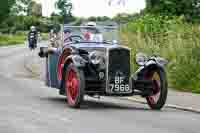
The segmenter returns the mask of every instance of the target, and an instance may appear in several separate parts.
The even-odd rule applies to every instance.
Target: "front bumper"
[[[123,94],[123,92],[119,93],[112,93],[106,92],[106,81],[102,80],[87,79],[86,81],[85,90],[86,94],[94,94],[106,96],[128,96],[139,95],[143,97],[145,97],[149,96],[153,94],[153,82],[150,80],[131,80],[131,84],[130,82],[129,87],[131,87],[132,90],[131,93],[124,92]]]

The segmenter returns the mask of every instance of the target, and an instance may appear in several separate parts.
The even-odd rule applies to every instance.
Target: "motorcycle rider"
[[[37,30],[35,26],[31,26],[30,31],[29,30],[28,36],[29,48],[32,50],[36,48],[37,46],[38,34]]]

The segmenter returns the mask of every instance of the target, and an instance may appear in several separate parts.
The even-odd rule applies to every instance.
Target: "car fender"
[[[72,55],[68,56],[65,60],[65,64],[69,65],[67,64],[72,63],[77,67],[80,68],[81,67],[85,67],[87,61],[81,57],[82,56],[75,54],[77,55]]]
[[[62,79],[60,83],[59,82],[60,89],[63,89],[64,85],[63,87],[64,83],[64,78],[63,77],[66,75],[64,75],[67,68],[70,63],[73,63],[77,68],[81,68],[85,67],[87,61],[80,56],[78,55],[70,55],[68,56],[67,56],[64,62],[64,67],[63,68],[62,75]]]
[[[135,73],[132,77],[134,80],[139,80],[144,78],[144,75],[146,71],[149,71],[153,69],[159,69],[164,72],[165,72],[165,68],[164,65],[159,64],[156,60],[150,60],[146,62],[145,65],[140,67]]]

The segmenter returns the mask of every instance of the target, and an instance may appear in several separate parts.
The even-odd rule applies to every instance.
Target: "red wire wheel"
[[[145,75],[145,79],[148,80],[152,80],[153,84],[153,94],[150,96],[146,97],[147,102],[148,104],[152,109],[159,110],[163,107],[166,101],[167,97],[168,90],[167,85],[167,81],[166,77],[165,72],[164,72],[160,70],[154,70],[156,71],[151,71],[146,73]]]
[[[84,74],[83,76],[83,71],[77,68],[72,64],[70,64],[67,68],[65,82],[65,86],[67,99],[69,106],[76,108],[80,107],[80,105],[83,101],[84,93],[85,83]]]

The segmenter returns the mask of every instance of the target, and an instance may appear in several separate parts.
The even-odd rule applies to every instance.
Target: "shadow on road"
[[[143,111],[153,111],[149,109],[150,108],[140,107],[134,106],[134,102],[132,105],[124,103],[116,103],[116,101],[114,102],[99,100],[93,99],[95,100],[91,99],[86,99],[83,104],[80,109],[83,110],[103,110],[107,109],[114,110],[112,109],[117,110],[133,110],[138,111],[136,110]],[[56,106],[61,105],[63,106],[61,107],[69,108],[69,107],[65,105],[67,105],[67,101],[65,97],[44,97],[39,99],[43,101],[48,101],[48,103],[51,103]],[[153,112],[155,112],[154,110]],[[158,112],[160,112],[159,110]]]
[[[127,105],[120,103],[119,104],[105,101],[97,101],[89,100],[91,101],[87,100],[89,101],[85,101],[84,105],[81,106],[81,109],[90,109],[88,110],[99,109],[97,110],[101,109],[105,110],[103,109],[109,109],[113,110],[111,109],[120,110],[135,110],[148,111],[146,110],[151,111],[147,108],[141,107],[136,107],[132,105]]]

